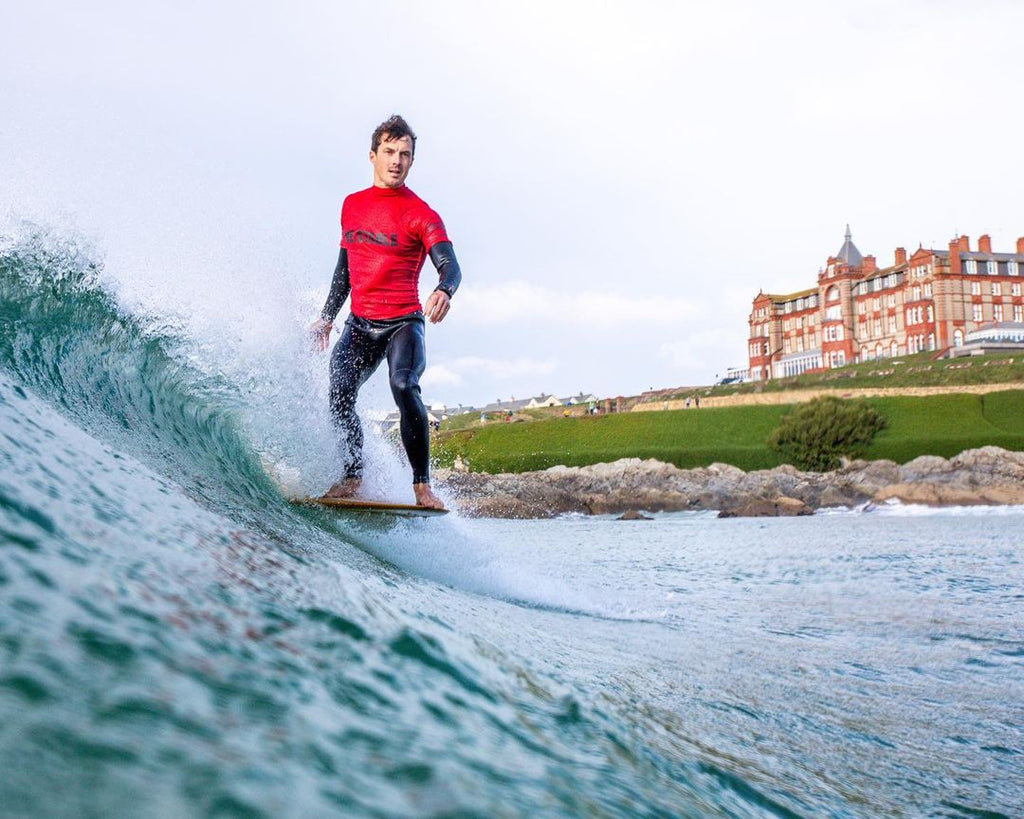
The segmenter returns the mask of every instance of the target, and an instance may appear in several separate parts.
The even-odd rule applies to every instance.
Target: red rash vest
[[[422,310],[419,300],[418,281],[425,257],[433,245],[449,240],[440,216],[407,187],[385,188],[375,186],[346,196],[341,211],[342,238],[340,244],[347,252],[351,292],[351,311],[358,317],[374,320],[392,319]]]

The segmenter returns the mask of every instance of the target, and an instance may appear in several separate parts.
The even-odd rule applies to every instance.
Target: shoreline
[[[491,474],[438,470],[437,484],[454,496],[453,505],[465,516],[519,519],[548,518],[566,514],[600,515],[651,512],[713,510],[721,517],[760,517],[810,515],[819,509],[848,508],[894,500],[907,504],[934,506],[1024,505],[1024,453],[989,446],[965,451],[950,459],[926,455],[901,465],[885,460],[871,461],[857,460],[829,473],[803,472],[789,465],[748,472],[727,464],[716,463],[704,468],[683,469],[652,459],[628,458],[609,463],[580,467],[557,466],[536,472]]]

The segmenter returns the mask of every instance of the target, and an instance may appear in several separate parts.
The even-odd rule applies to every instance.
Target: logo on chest
[[[356,229],[358,230],[345,230],[343,237],[346,242],[358,244],[371,244],[390,247],[397,247],[399,244],[397,234],[388,234],[381,232],[374,232]]]

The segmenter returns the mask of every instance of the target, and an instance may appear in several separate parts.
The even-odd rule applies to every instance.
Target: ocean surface
[[[1024,509],[864,509],[792,519],[719,519],[707,514],[672,514],[634,523],[599,517],[541,521],[360,519],[288,504],[285,495],[321,491],[337,467],[324,414],[325,366],[291,329],[259,345],[132,302],[89,251],[42,230],[0,238],[0,817],[620,816],[991,817],[1024,815]],[[405,492],[403,468],[387,441],[371,434],[370,457],[385,493]]]

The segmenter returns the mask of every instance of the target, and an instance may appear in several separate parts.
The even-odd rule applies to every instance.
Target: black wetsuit
[[[426,362],[423,312],[417,311],[396,318],[371,320],[350,314],[332,354],[330,368],[330,406],[332,418],[339,432],[346,462],[344,479],[361,478],[363,467],[363,432],[355,407],[358,391],[386,357],[388,363],[390,387],[400,413],[401,438],[413,473],[413,483],[429,483],[429,437],[427,413],[422,402],[419,383]],[[461,272],[450,241],[444,241],[431,247],[429,255],[439,274],[438,288],[451,297],[461,283]],[[330,291],[321,316],[327,322],[333,321],[350,292],[347,250],[341,248]]]

